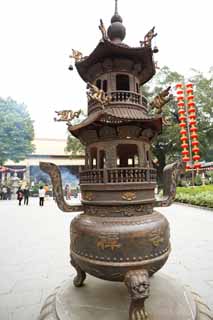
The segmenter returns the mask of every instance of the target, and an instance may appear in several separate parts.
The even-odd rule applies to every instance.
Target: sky
[[[69,57],[73,48],[79,50],[85,55],[89,55],[96,46],[101,38],[101,34],[98,28],[100,17],[108,28],[114,10],[114,0],[84,0],[80,1],[66,0],[0,0],[0,39],[1,43],[0,56],[0,97],[4,98],[11,97],[18,102],[26,104],[31,117],[34,121],[35,133],[36,138],[66,138],[66,123],[57,123],[53,120],[56,110],[68,109],[77,110],[81,108],[85,110],[87,105],[86,92],[86,85],[75,70],[71,72],[68,67],[72,61]],[[194,68],[205,73],[213,64],[212,20],[213,10],[213,0],[181,0],[177,1],[171,0],[154,0],[150,1],[140,0],[118,0],[118,10],[123,19],[123,23],[126,28],[126,36],[124,43],[133,46],[138,46],[139,42],[154,25],[158,34],[153,43],[158,46],[159,50],[155,57],[159,67],[166,65],[172,70],[181,73],[187,77],[190,73],[190,69]]]

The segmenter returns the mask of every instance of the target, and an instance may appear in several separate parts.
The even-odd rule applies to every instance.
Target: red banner
[[[8,173],[6,172],[13,173],[17,173],[21,172],[22,173],[26,172],[26,169],[14,169],[3,166],[0,166],[0,172],[3,173]]]

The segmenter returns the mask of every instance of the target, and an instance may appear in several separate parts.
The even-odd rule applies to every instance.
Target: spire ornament
[[[118,16],[118,0],[115,0],[115,16],[117,14]]]
[[[119,43],[121,43],[125,37],[126,35],[126,29],[122,23],[123,21],[122,17],[119,15],[118,10],[118,0],[115,0],[115,10],[114,14],[111,19],[111,24],[108,29],[107,33],[109,38],[112,42]]]

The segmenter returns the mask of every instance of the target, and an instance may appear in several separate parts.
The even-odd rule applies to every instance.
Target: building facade
[[[70,184],[74,187],[79,184],[79,171],[82,166],[84,166],[84,155],[77,155],[70,157],[65,151],[66,143],[66,139],[58,139],[40,138],[36,138],[33,142],[35,146],[35,152],[31,154],[24,160],[17,163],[11,161],[7,161],[4,166],[0,168],[0,180],[2,184],[6,183],[11,177],[16,176],[22,181],[26,181],[29,183],[37,183],[41,182],[46,183],[50,183],[49,177],[39,169],[39,161],[46,161],[51,162],[59,166],[62,176],[63,185]]]

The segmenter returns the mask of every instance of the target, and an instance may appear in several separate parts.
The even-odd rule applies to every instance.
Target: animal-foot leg
[[[142,269],[144,270],[132,270],[128,272],[127,273],[125,277],[125,285],[127,286],[129,295],[131,299],[129,310],[129,320],[148,320],[148,315],[146,311],[145,310],[144,302],[149,296],[149,291],[150,285],[149,276],[147,270]]]
[[[86,278],[86,274],[81,268],[75,261],[71,256],[71,264],[75,269],[77,271],[77,275],[74,278],[73,282],[76,287],[80,287],[82,286],[84,281]]]

